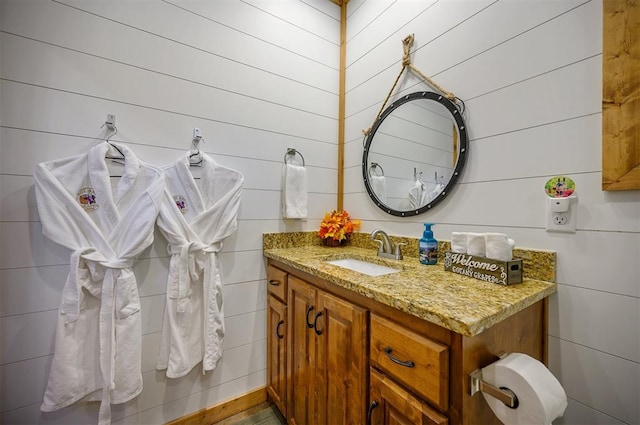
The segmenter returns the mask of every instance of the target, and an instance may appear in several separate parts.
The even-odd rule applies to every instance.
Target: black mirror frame
[[[402,97],[387,107],[375,122],[366,140],[363,155],[362,170],[364,183],[368,194],[375,204],[386,213],[400,217],[415,216],[423,213],[431,209],[443,200],[449,193],[457,181],[465,165],[468,152],[468,135],[465,124],[460,111],[455,103],[438,93],[426,92],[416,92]],[[447,108],[452,115],[457,127],[459,135],[459,147],[458,158],[452,176],[444,188],[437,197],[427,204],[415,210],[399,211],[390,208],[379,200],[371,188],[368,173],[368,156],[370,147],[377,130],[386,117],[397,108],[402,105],[416,99],[429,99],[438,102]]]

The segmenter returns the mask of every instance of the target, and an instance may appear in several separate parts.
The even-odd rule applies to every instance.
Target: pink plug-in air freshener
[[[570,178],[565,176],[555,176],[548,180],[545,185],[545,190],[548,196],[554,198],[561,198],[570,197],[575,191],[575,185],[574,181]]]

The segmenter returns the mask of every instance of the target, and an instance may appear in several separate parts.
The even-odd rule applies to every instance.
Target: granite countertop
[[[434,266],[421,265],[417,257],[407,256],[401,261],[377,257],[375,246],[371,246],[364,237],[352,239],[352,244],[332,249],[319,244],[318,238],[308,234],[314,232],[300,232],[283,234],[265,234],[263,240],[264,256],[325,280],[331,283],[466,336],[473,336],[552,294],[556,291],[556,284],[550,281],[534,279],[540,277],[551,280],[555,279],[555,253],[550,251],[517,250],[513,254],[524,260],[524,277],[522,283],[505,286],[487,282],[445,271],[441,262]],[[326,263],[326,260],[354,258],[400,269],[400,272],[374,277]],[[414,243],[409,238],[391,238],[395,241],[407,242],[410,246]],[[446,243],[439,247],[442,253],[447,247]]]

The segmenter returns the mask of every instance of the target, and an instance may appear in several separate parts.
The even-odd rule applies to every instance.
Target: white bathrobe
[[[104,141],[85,154],[38,164],[34,173],[38,209],[44,234],[57,243],[71,250],[70,270],[63,290],[56,331],[54,355],[41,410],[47,412],[58,410],[81,400],[100,400],[99,424],[110,424],[110,404],[123,403],[137,396],[142,391],[140,305],[136,280],[131,268],[137,255],[152,243],[154,227],[163,191],[163,175],[160,169],[139,161],[125,145],[116,145],[125,155],[124,169],[116,187],[112,187],[105,157],[111,146]]]
[[[158,220],[158,226],[168,242],[168,250],[171,255],[167,288],[167,295],[157,369],[165,370],[168,377],[177,378],[188,374],[199,362],[203,363],[203,373],[215,368],[223,349],[224,325],[221,275],[218,258],[224,240],[237,230],[237,214],[242,186],[244,181],[242,174],[237,171],[218,165],[210,156],[203,155],[200,190],[197,186],[190,169],[188,155],[165,169],[165,196]]]
[[[411,209],[418,209],[427,204],[427,193],[425,188],[425,184],[420,180],[416,180],[412,187],[410,188],[408,197],[410,203]]]

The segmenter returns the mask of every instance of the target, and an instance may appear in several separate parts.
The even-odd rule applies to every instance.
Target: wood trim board
[[[267,395],[266,386],[262,388],[214,406],[207,408],[201,410],[174,420],[165,425],[201,425],[217,423],[229,417],[249,409],[267,401]]]
[[[345,136],[345,122],[346,82],[346,41],[347,9],[347,4],[348,0],[340,2],[341,11],[340,28],[340,62],[339,85],[338,125],[338,162],[337,167],[338,171],[337,194],[337,210],[343,210],[344,198],[344,158]]]
[[[629,190],[640,189],[640,0],[605,0],[603,4],[603,72],[602,113],[602,190]]]

